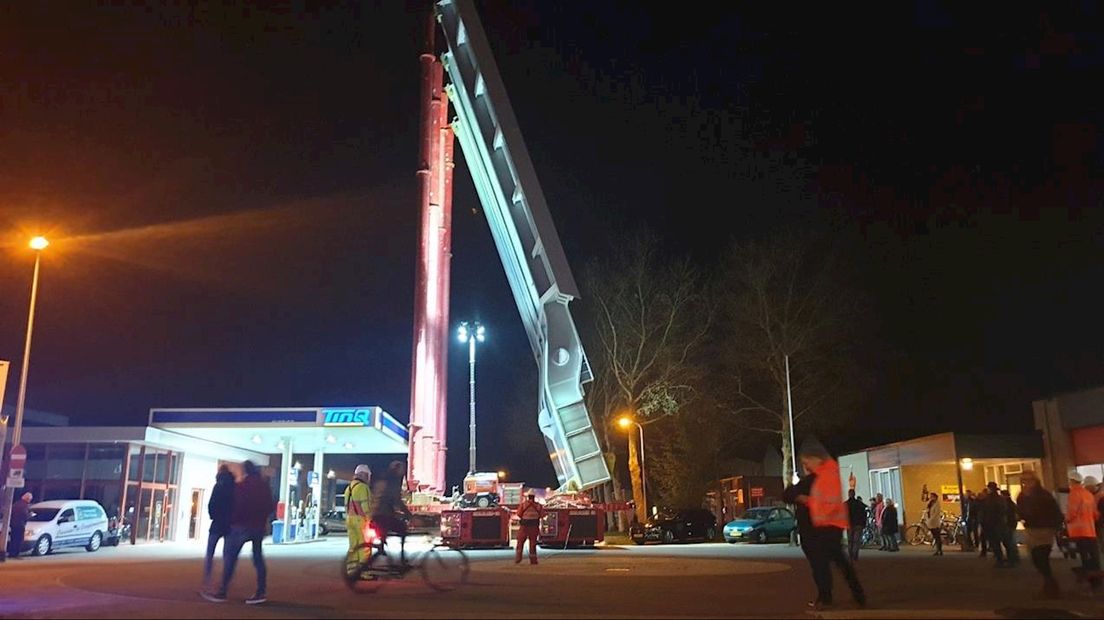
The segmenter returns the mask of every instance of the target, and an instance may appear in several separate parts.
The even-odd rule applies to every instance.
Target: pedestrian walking
[[[205,590],[201,593],[204,598],[213,602],[226,602],[229,585],[233,577],[242,547],[248,542],[252,543],[252,560],[256,571],[257,585],[254,595],[246,600],[246,604],[260,604],[266,601],[267,572],[262,547],[268,520],[274,511],[275,503],[269,484],[252,461],[243,461],[244,478],[235,485],[234,503],[231,518],[231,531],[224,546],[224,566],[221,585],[218,591],[213,593]]]
[[[804,552],[810,565],[817,590],[817,598],[808,605],[815,610],[822,610],[833,605],[831,563],[838,566],[850,588],[854,601],[861,606],[865,606],[866,598],[853,567],[842,548],[842,533],[849,525],[847,509],[842,498],[840,473],[838,464],[818,441],[811,440],[805,442],[800,452],[800,460],[807,475],[796,485],[788,487],[783,494],[783,500],[794,505],[798,513],[798,523]]]
[[[883,527],[884,537],[888,546],[887,551],[892,552],[899,552],[899,533],[900,529],[898,511],[895,502],[892,498],[887,498],[885,502],[885,506],[883,514]]]
[[[30,506],[33,496],[31,492],[26,492],[18,499],[12,503],[10,515],[9,538],[6,549],[8,558],[20,559],[25,536],[26,525],[30,514]]]
[[[223,540],[223,551],[225,556],[227,544],[227,538],[230,533],[235,490],[235,480],[233,474],[226,465],[221,465],[217,471],[215,483],[208,504],[208,513],[211,520],[204,563],[203,582],[203,590],[210,590],[212,586],[211,580],[215,550],[219,541]]]
[[[1052,573],[1050,562],[1051,549],[1063,518],[1059,505],[1053,495],[1043,487],[1034,471],[1026,470],[1021,475],[1021,482],[1023,489],[1017,498],[1018,513],[1023,519],[1025,526],[1025,541],[1030,553],[1033,564],[1044,580],[1042,597],[1051,599],[1060,597],[1060,590],[1057,582]]]
[[[372,513],[370,488],[371,480],[371,471],[367,464],[361,464],[356,466],[353,479],[344,492],[346,511],[346,522],[348,542],[347,562],[352,563],[352,571],[367,559],[369,551],[366,547],[366,542],[364,538],[364,530]]]
[[[867,521],[867,512],[866,507],[861,498],[857,497],[854,489],[849,489],[847,504],[849,519],[848,541],[849,557],[853,562],[858,560],[859,555],[859,551],[862,545],[862,537]]]
[[[1097,544],[1095,525],[1098,517],[1095,497],[1083,486],[1083,478],[1079,472],[1073,470],[1069,475],[1070,488],[1066,520],[1069,537],[1076,546],[1083,565],[1077,571],[1078,581],[1088,581],[1094,593],[1099,592],[1101,588],[1100,550]]]
[[[522,562],[523,548],[527,539],[529,546],[529,558],[530,564],[537,564],[537,540],[539,533],[540,521],[544,514],[544,507],[536,501],[534,492],[530,490],[525,501],[520,504],[517,510],[519,521],[519,529],[515,557],[515,564]]]
[[[934,555],[939,556],[943,555],[942,544],[942,511],[939,495],[934,493],[929,495],[929,499],[924,511],[923,520],[924,526],[928,528],[933,537]]]

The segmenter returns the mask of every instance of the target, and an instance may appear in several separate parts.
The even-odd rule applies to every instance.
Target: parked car
[[[638,523],[631,526],[629,535],[635,544],[640,545],[650,542],[672,543],[693,540],[713,541],[716,537],[716,518],[711,511],[703,509],[682,509],[663,511],[642,525]]]
[[[91,500],[57,500],[37,503],[31,506],[22,549],[32,551],[33,555],[45,555],[56,549],[75,547],[83,547],[90,552],[97,551],[101,546],[108,531],[108,517],[98,502]]]
[[[792,534],[796,529],[796,519],[791,511],[783,507],[758,507],[747,510],[739,519],[731,521],[724,526],[723,535],[726,542],[733,543],[744,541],[760,543],[765,543],[773,539],[790,540]]]
[[[321,535],[327,535],[332,532],[347,533],[346,514],[343,507],[338,507],[328,511],[323,514],[319,528]]]

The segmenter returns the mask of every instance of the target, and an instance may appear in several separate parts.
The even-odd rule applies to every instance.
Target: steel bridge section
[[[579,294],[475,6],[470,0],[440,0],[435,9],[448,46],[442,60],[451,83],[445,87],[457,116],[452,123],[486,216],[539,368],[540,388],[538,421],[562,489],[575,485],[582,491],[611,479],[585,404],[583,385],[593,379],[569,306]]]

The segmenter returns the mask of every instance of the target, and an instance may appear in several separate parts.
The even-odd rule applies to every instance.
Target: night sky
[[[791,227],[835,230],[873,299],[879,320],[871,329],[875,387],[851,434],[828,441],[840,449],[944,430],[1030,430],[1032,398],[1104,383],[1104,201],[1104,140],[1098,87],[1104,77],[1104,18],[1094,2],[1063,4],[1046,12],[1003,6],[999,14],[922,2],[885,14],[785,14],[755,5],[712,5],[708,12],[639,3],[479,2],[484,24],[569,259],[576,272],[638,224],[661,231],[671,252],[688,252],[709,269],[731,238],[756,238]],[[280,10],[222,6],[158,8],[17,2],[0,7],[0,236],[6,244],[0,268],[0,358],[14,361],[6,401],[14,404],[32,262],[24,243],[35,232],[54,240],[44,259],[27,406],[70,416],[75,424],[142,424],[150,407],[378,404],[405,421],[409,404],[414,265],[418,216],[418,2],[292,3]],[[490,339],[479,351],[480,467],[507,467],[515,479],[554,484],[535,423],[535,364],[463,161],[456,167],[452,317],[484,322]],[[466,469],[467,348],[456,343],[450,355],[450,483]]]

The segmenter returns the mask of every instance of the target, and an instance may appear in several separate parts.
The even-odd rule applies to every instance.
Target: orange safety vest
[[[1095,522],[1098,517],[1096,501],[1090,492],[1081,485],[1071,485],[1069,496],[1066,524],[1069,538],[1096,538]]]
[[[842,488],[838,463],[834,459],[828,458],[815,470],[815,478],[812,485],[808,507],[813,527],[834,527],[842,530],[848,528],[849,524],[847,509],[842,500]]]

